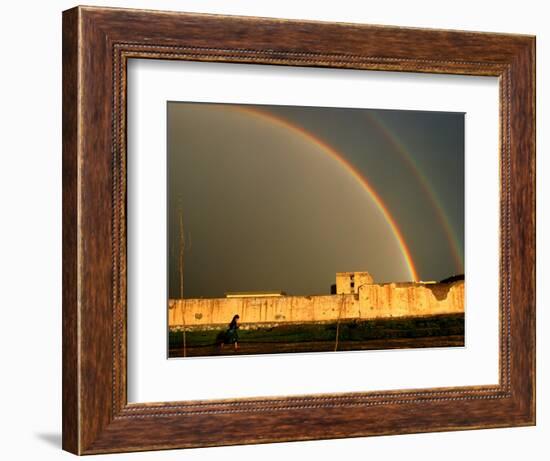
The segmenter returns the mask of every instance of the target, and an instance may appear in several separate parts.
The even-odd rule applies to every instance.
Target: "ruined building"
[[[373,277],[367,272],[337,272],[336,275],[336,294],[344,294],[359,293],[359,288],[364,285],[371,284],[374,282]]]
[[[252,293],[243,293],[222,298],[202,299],[169,299],[169,328],[175,328],[227,324],[235,314],[239,315],[242,323],[328,322],[338,319],[366,319],[401,317],[415,317],[442,314],[464,313],[464,280],[460,278],[453,278],[443,282],[413,282],[376,284],[369,272],[342,272],[336,274],[336,293],[331,295],[299,296],[285,296],[280,292],[262,293],[255,297]]]

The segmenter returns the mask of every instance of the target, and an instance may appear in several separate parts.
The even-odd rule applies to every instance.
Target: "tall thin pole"
[[[341,313],[344,301],[344,297],[343,294],[340,298],[340,300],[338,314],[336,329],[336,334],[334,351],[338,351],[339,335]]]
[[[179,260],[180,290],[179,297],[184,306],[183,300],[184,276],[184,256],[185,242],[183,224],[183,214],[180,206],[178,211],[179,215]],[[183,321],[183,354],[186,358],[186,331],[185,312],[184,308],[182,313]]]

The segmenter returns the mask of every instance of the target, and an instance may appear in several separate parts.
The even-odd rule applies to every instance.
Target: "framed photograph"
[[[532,36],[88,7],[76,7],[63,13],[63,449],[78,454],[86,454],[531,425],[535,422],[535,40]]]

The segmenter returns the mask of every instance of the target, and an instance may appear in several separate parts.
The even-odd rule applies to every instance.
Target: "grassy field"
[[[356,350],[429,347],[464,346],[464,314],[453,314],[416,318],[386,319],[341,321],[338,330],[338,350]],[[281,353],[288,352],[310,352],[335,350],[336,343],[337,323],[318,324],[310,323],[269,326],[242,326],[239,331],[239,351],[235,352],[230,344],[219,348],[220,339],[223,335],[226,327],[186,331],[186,356]],[[183,357],[183,331],[170,331],[169,336],[169,357]]]

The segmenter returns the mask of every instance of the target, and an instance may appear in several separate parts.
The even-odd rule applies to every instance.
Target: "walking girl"
[[[239,322],[240,316],[235,314],[231,322],[230,322],[228,330],[226,331],[224,340],[222,344],[222,349],[224,344],[233,344],[234,351],[238,351],[239,348],[238,343],[238,334]]]

